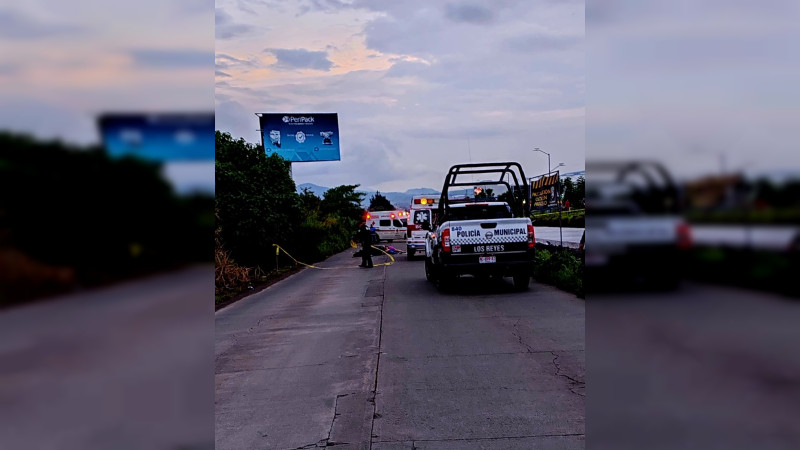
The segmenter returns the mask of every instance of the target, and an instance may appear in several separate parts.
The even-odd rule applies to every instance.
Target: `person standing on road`
[[[362,245],[362,262],[358,267],[372,268],[373,264],[371,254],[372,233],[365,223],[362,223],[358,233],[358,238]]]

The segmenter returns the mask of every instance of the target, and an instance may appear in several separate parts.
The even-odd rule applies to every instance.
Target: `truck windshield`
[[[465,205],[449,209],[449,220],[468,220],[485,219],[508,218],[512,218],[513,216],[510,209],[507,205]]]

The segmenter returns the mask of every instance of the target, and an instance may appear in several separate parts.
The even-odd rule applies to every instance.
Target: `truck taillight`
[[[684,250],[690,249],[692,244],[691,239],[690,226],[686,223],[682,222],[677,225],[676,234],[677,232],[677,245],[679,249]]]
[[[532,224],[528,224],[527,226],[528,236],[528,248],[534,248],[535,246],[535,235],[534,228]]]
[[[449,228],[445,228],[442,232],[441,234],[442,244],[443,251],[447,252],[451,252],[450,239],[450,232]]]
[[[418,229],[418,225],[414,224],[408,224],[407,227],[407,237],[411,237],[412,235],[412,231],[413,231]]]

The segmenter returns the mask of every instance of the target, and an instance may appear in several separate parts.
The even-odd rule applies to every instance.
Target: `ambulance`
[[[413,196],[409,211],[406,240],[407,248],[407,259],[412,260],[417,252],[424,254],[426,245],[425,236],[430,230],[431,225],[434,220],[433,216],[438,209],[439,199],[436,195],[428,195],[419,195]]]
[[[367,211],[365,214],[365,221],[368,227],[376,233],[378,242],[383,241],[393,242],[395,240],[403,240],[406,236],[407,231],[408,212],[404,210],[394,210],[392,211]]]

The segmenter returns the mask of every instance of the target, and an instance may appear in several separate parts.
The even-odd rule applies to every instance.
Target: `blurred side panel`
[[[800,289],[796,280],[800,269],[800,155],[797,151],[800,57],[794,48],[799,37],[800,3],[789,1],[746,2],[741,1],[672,2],[587,0],[587,187],[586,212],[587,366],[587,449],[748,449],[787,449],[800,447],[800,431],[794,418],[800,417],[800,326]]]
[[[212,160],[213,112],[214,3],[202,0],[81,1],[41,0],[0,5],[0,188],[0,449],[213,448],[213,269],[214,185]],[[150,117],[203,119],[207,132],[195,123],[171,121],[151,142],[157,155],[115,151],[101,132],[117,118],[134,116],[144,112]],[[132,126],[114,135],[137,140]]]

